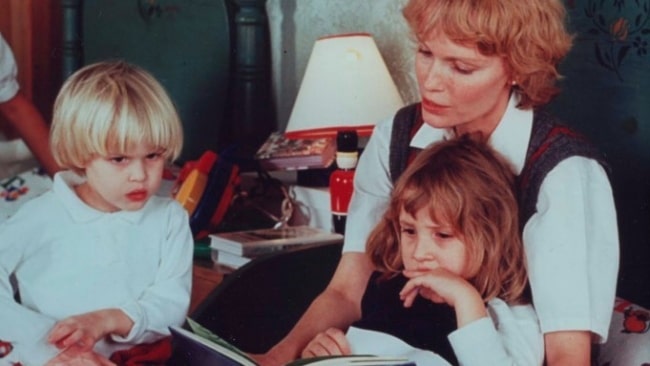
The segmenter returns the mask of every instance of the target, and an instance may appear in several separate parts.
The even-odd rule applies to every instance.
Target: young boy
[[[55,159],[66,170],[55,175],[52,190],[28,202],[0,227],[0,329],[0,340],[9,344],[3,361],[18,362],[24,365],[63,364],[105,365],[113,352],[141,343],[152,342],[168,334],[168,326],[182,324],[189,305],[191,280],[192,240],[187,214],[176,201],[154,195],[160,186],[165,162],[177,157],[182,147],[182,129],[176,110],[164,89],[151,75],[138,67],[117,61],[92,64],[78,71],[65,82],[56,100],[50,139]]]

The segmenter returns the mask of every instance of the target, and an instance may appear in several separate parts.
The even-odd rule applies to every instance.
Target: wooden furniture
[[[191,0],[84,1],[78,0],[61,0],[63,23],[62,73],[65,78],[83,65],[101,60],[119,58],[139,65],[149,71],[162,82],[177,106],[184,126],[185,143],[180,161],[195,160],[207,149],[219,152],[227,146],[236,145],[240,147],[242,164],[252,160],[252,153],[241,148],[245,146],[258,147],[276,126],[271,96],[270,57],[270,38],[264,0],[208,0],[199,2]]]
[[[196,309],[217,286],[223,281],[225,273],[221,270],[213,265],[212,261],[208,259],[195,259],[193,266],[192,285],[190,306],[189,313],[193,313]]]
[[[22,93],[32,100],[47,122],[49,121],[53,102],[60,85],[60,55],[59,51],[61,30],[59,11],[60,7],[59,0],[2,0],[0,4],[0,32],[11,47],[15,57],[18,69],[18,79]]]

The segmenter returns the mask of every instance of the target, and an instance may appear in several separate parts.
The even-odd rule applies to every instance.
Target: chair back
[[[326,288],[340,259],[342,243],[313,246],[270,254],[253,260],[225,277],[223,282],[201,303],[190,317],[242,350],[251,353],[263,353],[283,338],[298,320],[316,296]]]

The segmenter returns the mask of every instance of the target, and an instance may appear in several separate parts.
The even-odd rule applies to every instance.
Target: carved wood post
[[[229,132],[225,134],[225,145],[237,144],[239,150],[239,155],[244,159],[252,157],[255,151],[268,136],[273,131],[277,129],[271,89],[270,35],[265,5],[266,0],[233,0],[236,8],[234,19],[235,31],[233,43],[234,47],[234,68],[231,83],[231,88],[227,122]]]
[[[83,62],[82,35],[82,0],[61,0],[62,14],[62,80],[64,80],[75,71],[80,68]]]

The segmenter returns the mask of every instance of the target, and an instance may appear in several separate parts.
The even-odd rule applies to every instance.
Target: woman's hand
[[[301,358],[306,358],[322,356],[341,355],[349,355],[351,351],[349,343],[342,330],[335,328],[330,328],[323,332],[317,334],[307,345],[303,350],[301,354]]]
[[[49,361],[45,366],[117,366],[106,358],[90,350],[86,350],[76,346],[71,346],[66,349]]]
[[[66,349],[73,346],[80,351],[90,351],[94,347],[95,343],[107,335],[113,333],[123,335],[128,334],[128,329],[132,326],[132,322],[121,310],[113,309],[105,309],[69,317],[61,320],[55,324],[48,336],[48,342],[60,349]]]
[[[409,279],[403,288],[400,292],[400,298],[403,302],[405,307],[410,307],[413,303],[418,295],[436,303],[445,303],[455,308],[457,319],[457,326],[459,328],[477,319],[487,316],[485,305],[481,296],[473,285],[463,278],[443,268],[438,268],[426,271],[404,270],[404,275]]]

